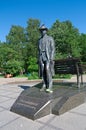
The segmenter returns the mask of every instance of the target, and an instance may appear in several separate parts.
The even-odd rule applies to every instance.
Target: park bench
[[[83,84],[83,71],[80,59],[76,58],[68,58],[66,59],[61,59],[55,60],[55,74],[71,74],[75,75],[76,73],[77,79],[77,84],[78,88],[80,88],[80,84],[82,84]],[[81,83],[80,82],[79,76],[80,78],[81,76]]]

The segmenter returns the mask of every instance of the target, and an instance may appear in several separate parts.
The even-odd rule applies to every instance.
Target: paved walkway
[[[14,81],[14,83],[19,82],[37,82],[35,81],[40,82],[42,80],[28,80],[27,77],[23,77],[25,78],[0,78],[0,85],[3,84],[13,83]],[[62,80],[70,82],[76,82],[77,81],[76,76],[77,75],[74,76],[70,79],[62,79]],[[83,81],[86,82],[86,75],[83,76]],[[59,80],[58,78],[57,80]]]
[[[58,116],[51,114],[47,116],[41,118],[35,121],[33,121],[22,116],[14,113],[10,111],[10,109],[13,104],[22,91],[24,90],[22,86],[21,88],[21,85],[25,85],[26,87],[30,87],[39,82],[40,81],[34,82],[28,81],[27,78],[0,78],[0,130],[86,130],[86,103],[83,104],[69,111],[62,115]],[[73,81],[73,83],[76,79],[76,77],[74,77],[70,80],[66,80],[69,81]],[[84,81],[86,81],[86,76],[84,76]]]

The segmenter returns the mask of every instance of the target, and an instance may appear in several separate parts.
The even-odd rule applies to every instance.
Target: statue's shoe
[[[44,88],[43,86],[40,90],[41,92],[46,90],[45,86]]]
[[[49,89],[46,89],[46,92],[51,93],[53,93],[53,90]]]

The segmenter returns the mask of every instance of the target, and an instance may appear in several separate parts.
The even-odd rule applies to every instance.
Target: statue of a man
[[[52,87],[52,76],[54,76],[54,62],[55,46],[54,41],[52,37],[47,35],[47,33],[48,29],[43,25],[39,28],[41,35],[41,39],[40,37],[38,45],[39,55],[39,73],[41,78],[42,76],[43,81],[43,85],[40,91],[42,91],[46,90],[46,92],[50,92],[51,93],[53,92]]]

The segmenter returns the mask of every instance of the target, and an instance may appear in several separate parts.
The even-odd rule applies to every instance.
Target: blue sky
[[[9,32],[12,25],[19,25],[23,27],[26,27],[27,25],[27,20],[30,18],[35,18],[40,20],[42,25],[44,23],[49,29],[52,25],[57,19],[62,22],[63,21],[70,20],[75,27],[78,28],[80,33],[86,33],[86,0],[0,0],[0,41],[5,41],[5,37]]]

